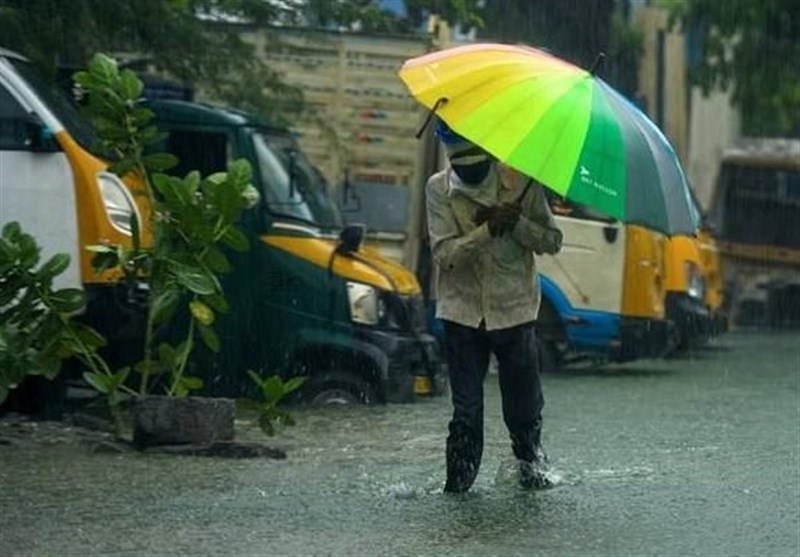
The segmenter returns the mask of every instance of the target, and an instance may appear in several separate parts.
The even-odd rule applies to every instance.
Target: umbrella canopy
[[[626,222],[637,224],[669,234],[694,234],[701,219],[693,204],[685,176],[674,150],[662,132],[636,107],[602,80],[589,72],[542,51],[529,47],[498,44],[473,44],[427,54],[406,61],[398,73],[415,98],[445,121],[454,131],[483,148],[499,160],[564,196]]]

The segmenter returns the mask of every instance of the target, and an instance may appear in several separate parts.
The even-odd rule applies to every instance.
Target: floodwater
[[[730,333],[687,359],[635,363],[617,367],[587,368],[545,378],[545,444],[553,465],[562,478],[560,487],[544,492],[520,491],[504,467],[511,455],[501,418],[496,375],[487,379],[486,443],[483,466],[474,490],[463,496],[442,495],[444,440],[450,407],[447,398],[383,407],[338,407],[295,411],[299,425],[265,441],[288,451],[287,460],[243,460],[140,454],[90,454],[74,429],[46,442],[23,441],[0,447],[0,555],[490,555],[743,555],[796,556],[800,553],[800,338],[797,333]],[[236,429],[238,439],[264,440],[245,414]]]

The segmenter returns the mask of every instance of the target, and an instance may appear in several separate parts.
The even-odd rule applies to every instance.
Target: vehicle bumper
[[[378,348],[384,356],[384,369],[382,375],[385,379],[384,394],[387,402],[403,403],[412,402],[418,397],[442,395],[446,391],[447,377],[438,342],[432,335],[425,333],[415,334],[368,330],[360,331],[360,340]]]
[[[644,358],[660,358],[671,349],[670,343],[674,337],[674,325],[670,320],[626,317],[622,317],[620,321],[619,342],[617,347],[612,348],[611,358],[616,361],[623,362]]]
[[[698,345],[708,341],[712,328],[712,321],[710,312],[702,301],[681,293],[668,293],[666,297],[666,308],[667,318],[675,323],[676,331],[677,347],[682,348]]]

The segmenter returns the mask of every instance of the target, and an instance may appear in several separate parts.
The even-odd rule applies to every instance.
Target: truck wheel
[[[372,404],[376,399],[373,386],[357,375],[344,372],[329,372],[311,377],[303,399],[313,405],[328,405],[337,404],[341,405],[352,404]]]
[[[542,339],[537,337],[536,341],[537,347],[539,366],[540,373],[557,373],[562,372],[564,368],[562,356],[554,342]]]

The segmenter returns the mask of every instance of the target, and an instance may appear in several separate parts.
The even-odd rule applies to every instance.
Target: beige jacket
[[[535,184],[526,191],[522,203],[522,213],[512,233],[496,238],[491,237],[487,223],[477,227],[472,221],[477,208],[516,200],[523,192],[527,179],[506,180],[512,184],[503,183],[494,167],[483,183],[475,187],[464,186],[449,168],[432,176],[427,183],[427,216],[430,244],[437,271],[436,285],[437,317],[471,327],[478,327],[483,320],[488,330],[502,329],[533,321],[537,317],[540,300],[540,292],[535,270],[534,253],[558,253],[561,242],[561,233],[556,227],[541,186]]]

